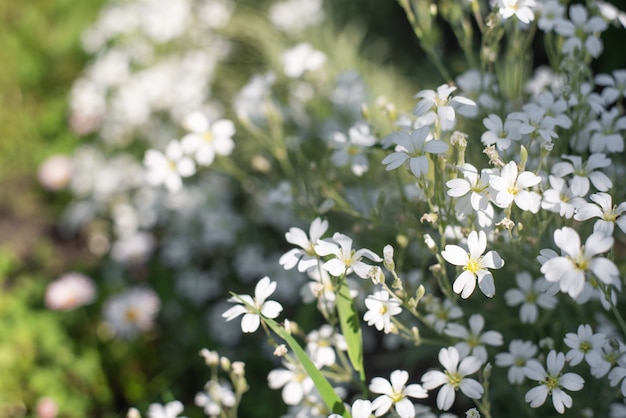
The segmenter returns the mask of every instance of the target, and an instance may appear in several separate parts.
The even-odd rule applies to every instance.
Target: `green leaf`
[[[321,373],[296,340],[282,327],[278,323],[271,319],[263,317],[263,319],[272,330],[289,345],[294,354],[314,383],[324,402],[331,412],[341,415],[343,418],[352,418],[350,413],[345,406],[329,382]]]
[[[350,294],[350,290],[346,283],[345,279],[343,279],[339,288],[336,303],[342,334],[344,335],[348,348],[348,355],[353,367],[359,374],[362,385],[365,389],[365,373],[363,365],[363,352],[362,333],[360,325],[359,316],[353,299]]]

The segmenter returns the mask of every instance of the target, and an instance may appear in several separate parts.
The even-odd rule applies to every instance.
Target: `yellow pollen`
[[[510,186],[507,190],[508,193],[513,195],[517,195],[519,191],[519,189],[515,186]]]
[[[132,308],[126,309],[125,316],[128,322],[133,323],[135,323],[137,320],[139,316],[138,312],[134,309]]]
[[[382,315],[386,314],[388,310],[388,309],[386,305],[382,305],[379,309],[379,313]]]
[[[207,131],[202,134],[202,139],[206,142],[212,142],[214,137],[211,131]]]
[[[477,272],[481,269],[480,262],[479,260],[474,259],[470,259],[468,263],[464,268],[464,270],[470,271],[472,273],[477,274]]]

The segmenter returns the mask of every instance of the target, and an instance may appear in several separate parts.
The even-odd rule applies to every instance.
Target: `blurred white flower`
[[[284,368],[275,369],[270,372],[267,377],[268,385],[271,389],[277,389],[282,387],[281,396],[286,405],[296,405],[300,403],[304,397],[310,393],[314,388],[314,383],[300,364],[295,364],[288,362],[283,362]]]
[[[48,308],[54,310],[61,310],[68,311],[92,303],[95,299],[97,295],[97,290],[92,279],[80,273],[72,272],[64,274],[47,286],[45,296],[45,303]]]
[[[517,273],[515,277],[517,288],[512,288],[507,290],[504,295],[506,302],[508,306],[514,306],[521,305],[519,315],[520,319],[522,323],[535,323],[539,315],[539,307],[550,310],[554,309],[557,304],[557,299],[552,295],[545,292],[546,284],[545,278],[539,278],[533,281],[532,277],[529,272],[525,271]]]
[[[536,6],[535,0],[497,0],[498,14],[504,19],[508,19],[513,16],[514,16],[521,22],[528,24],[535,19],[534,10]]]
[[[509,352],[504,352],[496,354],[495,360],[495,364],[500,367],[508,367],[507,376],[509,383],[514,384],[519,384],[523,383],[525,379],[524,368],[528,360],[532,359],[537,353],[538,349],[536,345],[529,341],[523,341],[518,339],[514,339],[509,344]]]
[[[488,356],[486,346],[501,346],[503,343],[503,337],[501,333],[497,331],[483,331],[485,323],[484,318],[481,314],[473,314],[468,318],[469,329],[459,324],[453,323],[448,323],[443,333],[449,336],[462,340],[454,345],[455,348],[461,353],[469,353],[483,363],[486,363]]]
[[[438,87],[437,90],[424,90],[417,93],[414,97],[420,99],[414,109],[414,115],[421,116],[431,113],[435,114],[441,130],[448,131],[454,128],[456,121],[456,112],[467,117],[472,117],[475,113],[476,102],[461,96],[457,96],[450,98],[450,94],[456,90],[456,87],[443,84]]]
[[[182,412],[184,408],[182,403],[179,401],[173,401],[164,405],[156,403],[152,403],[149,407],[147,412],[148,418],[178,418],[180,413]]]
[[[169,191],[174,192],[181,190],[183,186],[182,178],[192,176],[196,171],[195,165],[192,159],[186,156],[178,140],[172,140],[166,147],[165,154],[157,150],[151,149],[146,152],[144,159],[144,163],[147,169],[146,175],[146,179],[149,184],[157,186],[164,184]]]
[[[385,137],[384,141],[391,143],[396,145],[394,152],[386,156],[382,161],[388,171],[398,168],[408,160],[408,164],[412,173],[418,178],[428,174],[430,165],[429,159],[426,153],[437,154],[441,154],[446,152],[448,148],[448,144],[443,141],[433,139],[428,126],[424,126],[408,132],[404,130],[394,132]]]
[[[309,27],[317,25],[324,21],[325,16],[323,6],[323,0],[286,0],[288,1],[276,2],[271,5],[269,9],[269,18],[273,25],[283,31],[296,34]]]
[[[51,191],[55,191],[63,189],[70,183],[73,172],[73,164],[72,159],[64,155],[54,155],[49,157],[40,165],[37,173],[39,182],[44,188]]]
[[[105,303],[103,315],[106,322],[110,325],[116,336],[123,338],[130,338],[136,336],[138,333],[147,331],[153,327],[155,318],[161,307],[161,303],[156,293],[149,288],[135,287],[127,290],[122,293],[109,298]]]
[[[284,74],[290,78],[299,78],[307,72],[314,72],[323,66],[326,61],[326,56],[323,52],[316,50],[308,43],[301,43],[284,52],[282,56],[282,60],[284,67]]]
[[[232,137],[235,133],[235,127],[232,121],[225,119],[218,120],[211,123],[205,114],[201,112],[193,112],[187,116],[183,124],[190,132],[181,139],[181,146],[185,153],[189,155],[193,155],[198,165],[205,166],[210,166],[213,162],[216,155],[220,155],[225,156],[230,155],[235,146]]]

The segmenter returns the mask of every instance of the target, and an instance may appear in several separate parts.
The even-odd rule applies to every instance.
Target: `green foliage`
[[[2,375],[0,382],[0,417],[34,416],[34,409],[41,398],[47,397],[53,399],[58,405],[61,416],[70,418],[90,416],[100,405],[110,402],[111,395],[100,365],[99,354],[89,327],[81,330],[78,339],[68,331],[68,316],[78,313],[52,312],[42,306],[43,292],[47,279],[41,272],[31,273],[8,249],[0,248],[0,285],[3,290],[0,294],[0,368]]]

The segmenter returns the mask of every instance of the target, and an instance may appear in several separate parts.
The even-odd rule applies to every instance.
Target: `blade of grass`
[[[307,373],[314,382],[315,386],[327,407],[334,413],[338,414],[345,418],[351,418],[351,414],[345,407],[342,401],[334,390],[332,386],[315,365],[299,344],[289,333],[274,320],[267,318],[262,319],[272,330],[275,333],[287,343],[300,363],[301,363]]]
[[[336,303],[342,334],[344,335],[348,348],[348,355],[354,369],[358,372],[364,397],[368,394],[365,382],[365,373],[363,363],[363,352],[362,333],[358,313],[349,289],[344,278],[340,283],[340,287],[338,291]]]

